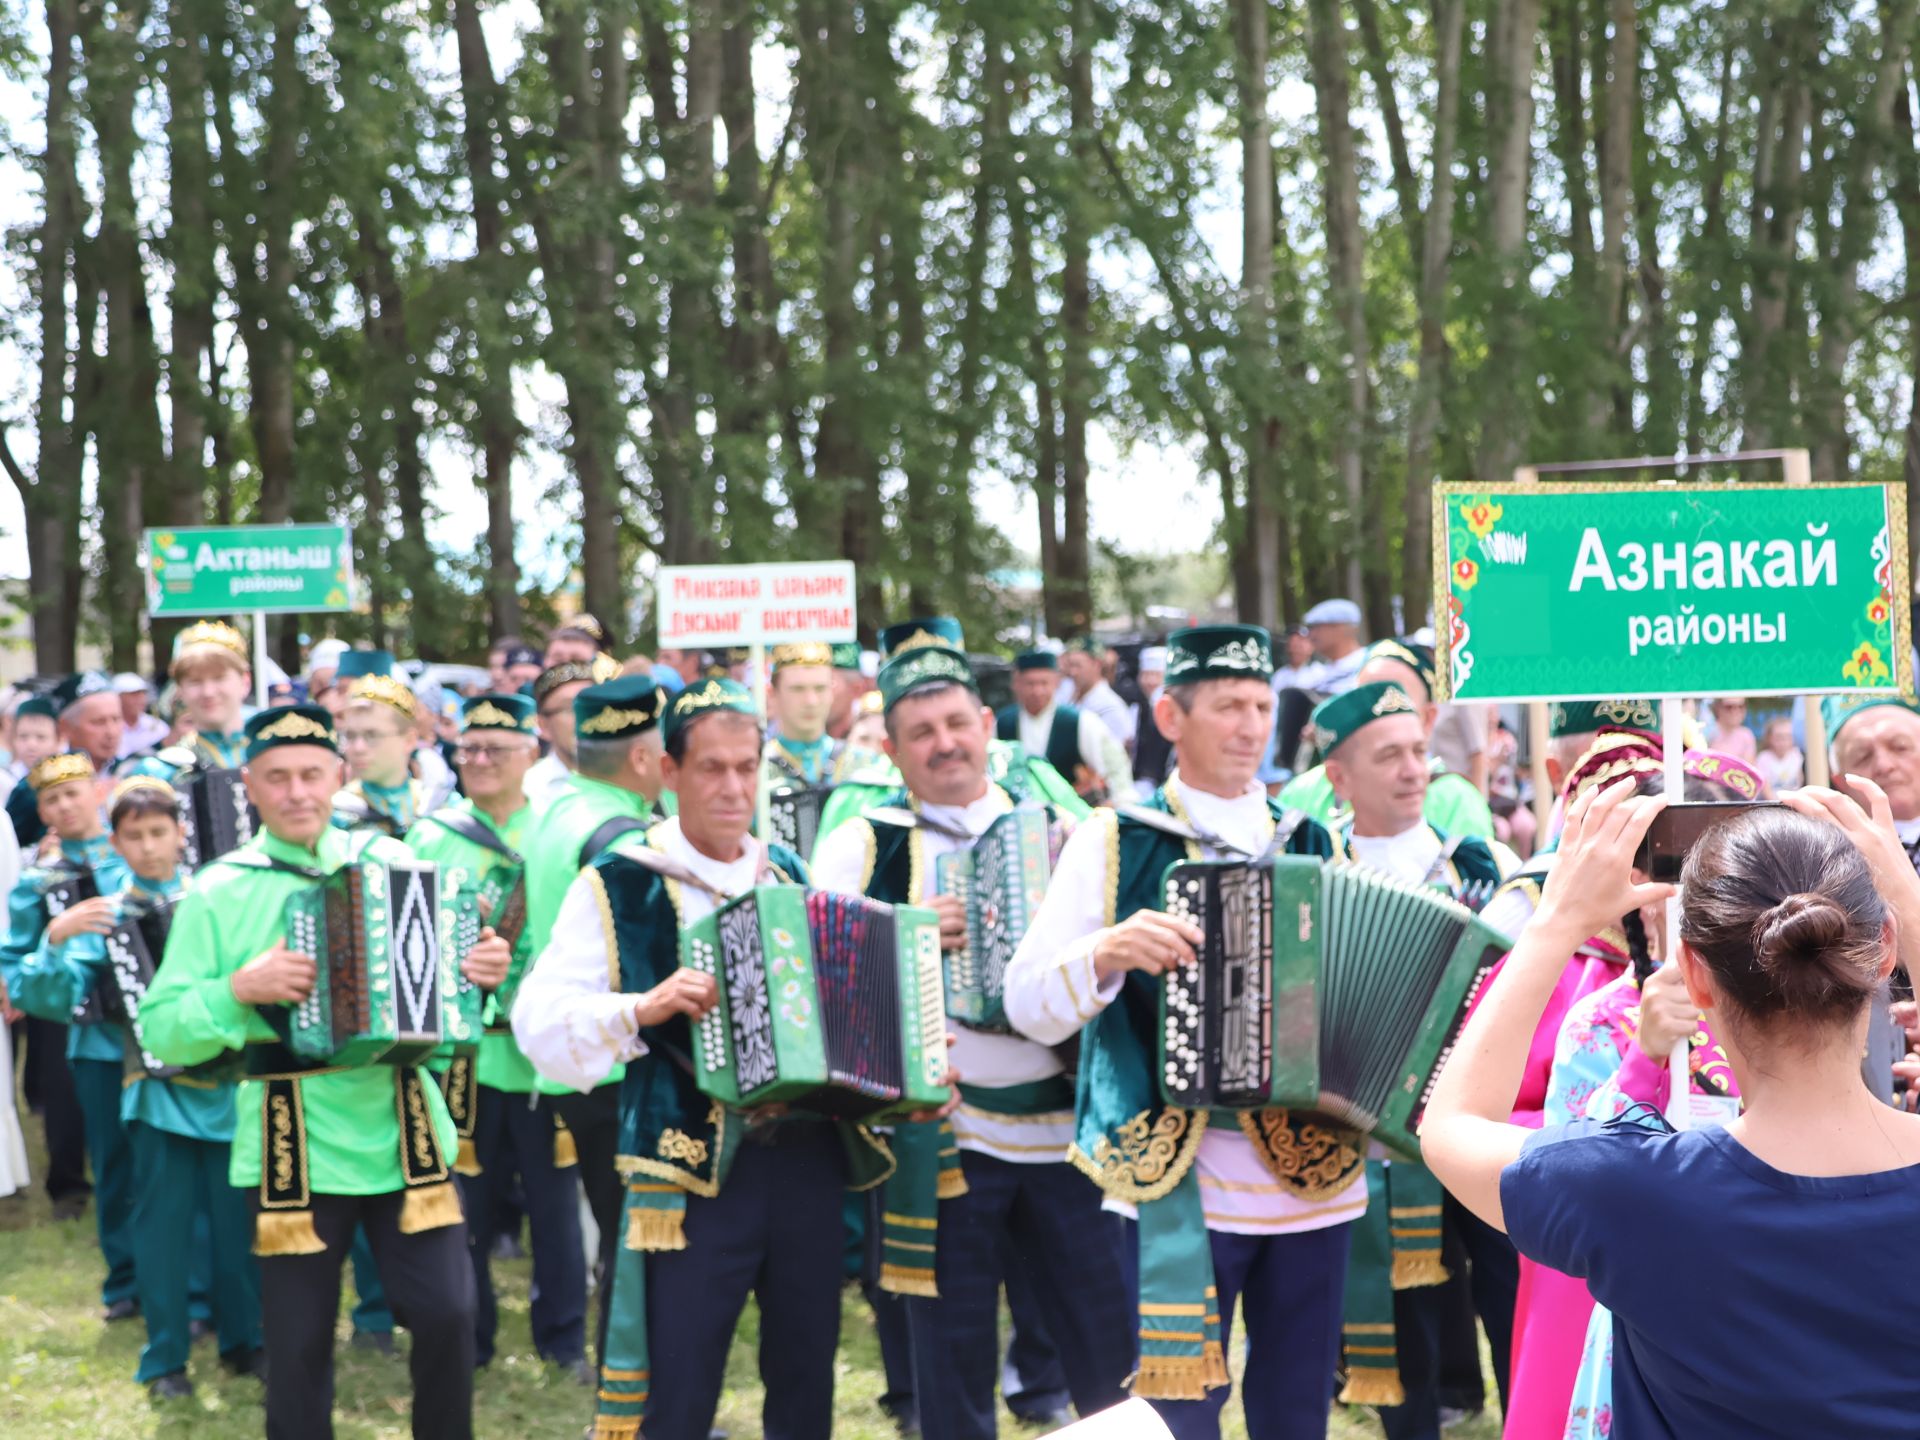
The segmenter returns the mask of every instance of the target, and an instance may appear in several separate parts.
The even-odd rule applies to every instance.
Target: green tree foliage
[[[42,112],[13,138],[33,176],[7,241],[25,307],[7,322],[0,460],[25,504],[40,665],[69,664],[83,624],[127,666],[140,640],[139,526],[341,517],[353,525],[367,603],[338,628],[428,655],[461,657],[549,612],[562,575],[629,641],[648,639],[645,577],[656,564],[851,556],[867,627],[898,611],[955,610],[982,636],[1014,620],[988,573],[1037,552],[1048,628],[1068,633],[1148,577],[1090,539],[1094,523],[1156,549],[1153,515],[1101,516],[1093,455],[1101,432],[1137,465],[1167,446],[1184,452],[1223,517],[1208,576],[1243,614],[1276,622],[1335,591],[1363,600],[1377,629],[1423,618],[1430,579],[1425,492],[1436,478],[1503,478],[1520,461],[1805,444],[1818,478],[1920,478],[1913,383],[1920,310],[1906,260],[1920,240],[1911,0],[1856,5],[1524,0],[51,0],[32,22],[0,25],[0,64]],[[978,500],[985,476],[1031,491],[1041,523],[1019,534]],[[451,544],[438,505],[486,520]]]

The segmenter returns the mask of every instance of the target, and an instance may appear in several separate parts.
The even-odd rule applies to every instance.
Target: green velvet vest
[[[1073,777],[1084,762],[1080,753],[1079,738],[1080,713],[1075,707],[1063,703],[1056,706],[1050,726],[1044,758],[1063,777]],[[1016,704],[1004,707],[997,713],[996,734],[1003,741],[1018,742],[1020,707]]]
[[[1076,1139],[1069,1158],[1114,1198],[1138,1205],[1167,1196],[1187,1173],[1209,1123],[1240,1129],[1278,1182],[1305,1199],[1325,1199],[1345,1188],[1363,1169],[1363,1146],[1355,1133],[1315,1112],[1279,1109],[1208,1114],[1165,1104],[1156,1081],[1155,1054],[1160,979],[1131,970],[1115,1000],[1100,1011],[1083,1033],[1076,1112]],[[1107,830],[1111,924],[1140,910],[1162,908],[1162,875],[1170,864],[1199,857],[1198,846],[1103,809],[1090,822]],[[1303,816],[1286,844],[1286,854],[1327,858],[1335,851],[1325,828]],[[1177,816],[1180,810],[1163,787],[1144,806]],[[1268,801],[1275,824],[1291,823],[1285,810]]]
[[[709,1197],[718,1194],[744,1126],[742,1117],[697,1089],[691,1067],[693,1048],[690,1021],[678,1015],[642,1033],[649,1053],[628,1065],[621,1089],[618,1155],[621,1171],[648,1175],[677,1184],[692,1194]],[[618,991],[636,995],[657,987],[679,966],[679,885],[623,852],[645,840],[632,836],[604,854],[588,868],[611,949],[618,955]],[[792,852],[773,844],[769,854],[777,881],[804,880],[806,868]]]

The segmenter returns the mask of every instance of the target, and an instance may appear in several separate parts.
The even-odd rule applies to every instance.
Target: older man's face
[[[1845,723],[1834,748],[1841,773],[1857,775],[1876,783],[1887,795],[1895,820],[1920,819],[1920,716],[1895,706],[1875,706]]]

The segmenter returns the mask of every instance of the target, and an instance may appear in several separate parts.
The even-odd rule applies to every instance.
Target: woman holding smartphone
[[[1440,1077],[1421,1132],[1426,1161],[1451,1192],[1538,1262],[1581,1278],[1614,1316],[1614,1440],[1719,1437],[1911,1437],[1920,1432],[1920,1377],[1906,1332],[1913,1284],[1904,1260],[1920,1227],[1920,1121],[1873,1098],[1858,1064],[1870,1000],[1901,945],[1920,941],[1920,883],[1896,838],[1885,799],[1869,782],[1848,778],[1874,816],[1834,791],[1809,791],[1729,820],[1704,836],[1687,860],[1679,962],[1692,1001],[1708,1014],[1727,1050],[1746,1110],[1726,1128],[1673,1133],[1660,1124],[1582,1121],[1530,1133],[1506,1122],[1530,1036],[1570,945],[1616,916],[1666,898],[1670,887],[1635,882],[1631,869],[1646,831],[1667,802],[1620,783],[1584,797],[1571,809],[1560,853],[1539,910]],[[1699,1324],[1700,1300],[1713,1305],[1713,1324]]]

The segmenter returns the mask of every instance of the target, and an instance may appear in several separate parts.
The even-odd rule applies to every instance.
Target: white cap
[[[350,648],[346,641],[330,637],[315,642],[309,651],[306,674],[310,677],[321,670],[337,669],[340,657]]]
[[[1323,601],[1311,608],[1304,617],[1304,623],[1309,626],[1326,625],[1358,625],[1362,623],[1362,612],[1356,603],[1348,599],[1335,598]]]
[[[1139,654],[1137,668],[1138,672],[1165,672],[1169,650],[1163,646],[1143,647]]]
[[[115,694],[130,694],[147,693],[152,689],[149,683],[139,674],[131,672],[123,672],[114,676],[112,684]]]

